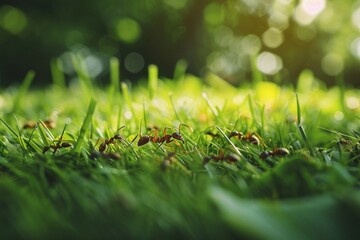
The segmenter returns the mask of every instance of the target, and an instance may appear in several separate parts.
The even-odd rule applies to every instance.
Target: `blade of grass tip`
[[[143,102],[143,116],[145,127],[148,126],[147,119],[147,114],[146,109],[145,102]],[[141,125],[141,121],[140,119],[140,123]]]
[[[35,142],[32,138],[34,133],[38,127],[38,125],[37,123],[31,132],[27,142],[27,146],[31,148],[35,151],[39,153],[41,152],[41,150],[38,143]]]
[[[351,139],[356,140],[359,138],[357,138],[355,133],[355,137],[347,134],[346,134],[333,130],[321,127],[319,127],[319,129],[328,133],[336,134],[337,135],[341,137],[345,137]],[[352,131],[353,133],[355,132],[353,131]]]
[[[65,132],[67,126],[66,122],[64,126],[64,127],[61,133],[59,140],[61,142]]]
[[[0,117],[1,122],[7,127],[14,136],[14,137],[18,138],[18,135],[14,129],[1,118]]]
[[[186,60],[182,59],[178,60],[175,67],[173,79],[177,81],[179,81],[185,78],[186,71],[188,66],[188,62]]]
[[[20,106],[20,101],[25,98],[25,95],[33,80],[35,76],[35,72],[31,70],[30,72],[29,70],[25,77],[23,82],[18,91],[16,96],[15,96],[13,105],[12,112],[17,112]]]
[[[149,77],[148,82],[149,86],[148,87],[150,99],[153,99],[157,90],[158,82],[158,69],[156,65],[151,64],[151,65],[148,66],[148,75],[149,73],[148,79]]]
[[[297,110],[297,123],[298,127],[300,125],[302,121],[300,120],[302,120],[301,117],[301,112],[299,100],[298,95],[299,94],[295,93],[296,98]]]
[[[300,106],[299,99],[297,94],[294,95],[296,95],[297,109],[297,113],[298,121],[297,126],[299,130],[301,136],[307,148],[310,153],[311,156],[315,156],[315,154],[313,148],[312,148],[307,136],[306,132],[303,126],[302,127],[301,111]]]
[[[266,131],[264,130],[265,126],[265,106],[264,104],[261,110],[261,132],[262,130],[261,134],[262,134]]]
[[[175,106],[174,101],[173,103],[172,93],[169,93],[169,95],[170,101],[174,111],[176,118],[181,122],[183,122],[180,118],[176,109]]]
[[[24,141],[22,135],[21,129],[20,129],[18,120],[15,114],[13,113],[14,118],[16,123],[16,127],[18,131],[18,140],[20,145],[24,152],[25,153],[27,149],[26,143]]]
[[[214,116],[216,121],[219,122],[219,118],[218,114],[216,110],[207,96],[208,95],[204,92],[203,91],[202,96],[206,102],[210,110]]]
[[[345,96],[345,86],[343,74],[339,74],[336,78],[337,87],[338,85],[340,89],[339,101],[340,100],[342,112],[346,114],[347,112]]]
[[[252,124],[254,125],[258,125],[258,122],[256,120],[254,108],[252,99],[249,93],[248,98],[248,100],[250,112],[252,116],[252,121],[253,119]]]
[[[67,126],[67,124],[65,124],[60,136],[58,140],[56,141],[60,144],[61,143]],[[53,151],[53,154],[55,154],[57,150],[56,147]]]
[[[120,89],[120,72],[119,63],[119,59],[115,57],[112,57],[110,60],[110,70],[111,86],[114,91],[114,97],[119,93]]]
[[[351,131],[355,137],[353,138],[358,139],[359,139],[360,133],[360,132],[359,132],[355,130],[351,130]]]
[[[112,112],[111,110],[113,107],[115,103],[115,102],[118,98],[118,96],[120,92],[120,79],[119,66],[119,62],[118,58],[114,57],[110,58],[110,86],[108,96],[109,107],[109,111],[107,112]]]
[[[93,89],[92,82],[87,70],[86,65],[83,59],[80,54],[72,54],[71,57],[73,66],[78,77],[83,86],[84,89],[87,96],[93,96]]]
[[[50,63],[50,67],[53,81],[53,84],[57,86],[62,89],[64,89],[66,85],[65,82],[65,77],[61,69],[62,67],[62,63],[60,59],[52,59]]]
[[[82,146],[84,142],[84,138],[87,130],[88,129],[90,124],[92,121],[92,117],[94,113],[96,105],[96,101],[93,99],[91,99],[87,112],[86,117],[85,117],[80,130],[79,136],[76,142],[74,147],[74,151],[77,153],[80,153],[81,151]]]
[[[47,137],[51,139],[53,141],[55,138],[51,131],[50,130],[44,122],[40,120],[39,122],[42,126],[43,127]]]
[[[118,103],[119,99],[118,97],[120,92],[120,82],[119,63],[119,59],[115,57],[111,57],[109,61],[110,65],[110,87],[109,87],[107,96],[108,100],[108,104],[107,117],[109,120],[111,126],[113,126],[113,120],[112,115],[114,106],[119,104]]]
[[[263,76],[259,69],[258,68],[256,62],[257,55],[255,53],[253,56],[252,54],[250,61],[251,61],[252,77],[253,83],[256,84],[262,81],[263,80]]]
[[[121,85],[122,92],[125,99],[125,101],[129,107],[131,112],[135,119],[137,119],[135,111],[132,104],[132,101],[130,93],[128,86],[125,82],[122,82]]]
[[[46,146],[50,145],[49,144],[48,138],[46,136],[46,132],[45,134],[43,127],[44,129],[45,124],[44,124],[40,122],[38,123],[38,127],[41,139]],[[51,140],[53,141],[53,137]]]
[[[276,127],[279,137],[282,147],[284,145],[284,141],[281,133],[280,125],[278,124],[276,124]]]
[[[120,127],[121,120],[122,110],[121,104],[119,104],[118,107],[118,112],[117,117],[116,128],[119,129]]]

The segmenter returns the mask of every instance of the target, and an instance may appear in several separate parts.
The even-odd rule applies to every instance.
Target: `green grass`
[[[29,72],[21,87],[2,91],[0,97],[0,217],[0,238],[50,239],[54,238],[117,238],[124,237],[142,239],[166,237],[201,239],[230,239],[239,238],[262,239],[344,239],[355,235],[360,217],[359,165],[360,155],[359,135],[360,91],[341,87],[326,88],[308,73],[302,75],[297,86],[281,86],[259,79],[251,85],[235,88],[212,74],[203,80],[185,74],[186,62],[179,63],[174,74],[175,81],[157,78],[157,66],[149,66],[149,81],[134,85],[120,81],[117,59],[111,59],[111,78],[108,89],[99,88],[90,79],[79,58],[75,55],[73,59],[80,81],[66,87],[56,65],[52,63],[54,85],[40,90],[28,89],[35,73]],[[185,141],[137,144],[141,136],[155,134],[147,128],[157,128],[158,135],[162,138],[164,127],[170,135],[178,131],[179,124],[187,124],[179,130]],[[232,131],[256,133],[260,143],[256,146],[244,138],[228,137]],[[278,148],[287,148],[291,154],[284,156],[270,156],[265,159],[260,158],[262,152],[276,152]],[[31,120],[39,123],[34,128],[24,129],[23,125]],[[45,124],[49,118],[57,124],[54,128]],[[102,143],[107,143],[104,153],[98,151]],[[203,159],[212,158],[206,165]],[[124,139],[116,139],[117,134]],[[228,159],[237,159],[234,163]]]

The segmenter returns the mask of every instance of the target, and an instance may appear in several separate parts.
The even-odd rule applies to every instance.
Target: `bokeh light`
[[[229,28],[225,26],[219,26],[215,31],[215,41],[219,46],[223,47],[227,47],[234,39],[234,35],[233,31]]]
[[[267,31],[266,30],[262,36],[263,44],[270,48],[276,48],[280,46],[283,43],[284,39],[282,32],[276,28],[269,28]]]
[[[299,24],[305,26],[311,24],[321,12],[325,9],[326,5],[326,0],[302,0],[296,8],[294,14],[294,20]]]
[[[188,1],[186,0],[163,0],[164,3],[176,9],[180,9],[185,7]]]
[[[3,6],[0,10],[0,26],[4,29],[13,34],[17,34],[23,31],[27,24],[27,18],[25,14],[19,9],[15,8],[11,6]]]
[[[334,76],[340,74],[343,70],[344,66],[344,62],[342,57],[338,54],[330,53],[326,55],[325,55],[322,60],[321,63],[322,68],[325,73],[329,75]]]
[[[289,21],[288,16],[283,13],[279,11],[274,11],[270,16],[268,20],[268,25],[271,27],[279,29],[279,30],[283,30],[287,28],[289,23]]]
[[[137,73],[143,69],[145,64],[145,63],[144,59],[142,55],[136,52],[130,52],[125,58],[124,63],[125,67],[129,72],[133,73]]]
[[[214,26],[219,25],[223,22],[224,18],[224,10],[223,6],[215,2],[212,2],[205,7],[204,12],[204,21],[209,25]]]
[[[124,42],[131,43],[133,43],[138,40],[141,34],[141,28],[139,24],[134,20],[129,18],[122,18],[124,19],[120,19],[116,24],[116,34],[119,39],[120,40]]]
[[[87,2],[86,6],[78,1],[71,4],[58,0],[54,0],[53,4],[38,6],[14,3],[0,6],[0,43],[9,47],[1,49],[3,58],[0,62],[0,78],[10,85],[10,78],[21,79],[25,71],[34,68],[39,79],[51,79],[40,66],[48,66],[49,59],[60,57],[66,52],[73,53],[78,45],[87,48],[91,51],[82,55],[83,59],[93,55],[102,62],[103,73],[108,66],[105,59],[111,56],[119,57],[122,70],[122,78],[144,78],[147,71],[138,70],[132,62],[138,57],[139,63],[147,61],[158,65],[165,77],[171,77],[176,63],[181,58],[189,62],[188,72],[197,75],[205,74],[208,69],[231,83],[238,84],[244,79],[250,79],[251,71],[260,65],[263,73],[273,75],[280,67],[282,82],[295,82],[303,68],[310,68],[318,78],[330,84],[336,84],[334,76],[341,74],[346,83],[357,85],[359,80],[354,76],[360,73],[358,66],[360,58],[360,1],[344,0],[273,0],[269,1],[253,0],[218,0],[200,1],[178,0],[149,0],[145,3],[137,1],[122,1],[123,5],[114,0],[108,0],[104,2],[93,1]],[[39,56],[30,58],[31,54],[22,54],[31,48]],[[103,74],[94,74],[102,81],[109,81]],[[260,62],[271,59],[269,67],[264,67]],[[73,9],[84,9],[84,14],[80,15]],[[266,51],[276,55],[262,55]],[[16,54],[9,49],[15,49],[20,52]],[[66,71],[73,71],[64,64]],[[136,52],[143,57],[129,53]],[[95,62],[89,57],[89,63]],[[21,54],[23,58],[14,57]],[[273,77],[268,80],[279,80]]]
[[[257,59],[256,63],[259,70],[265,74],[272,75],[276,74],[277,73],[282,69],[283,65],[282,61],[280,57],[272,53],[268,52],[264,51],[266,52],[262,52],[257,58]]]
[[[346,99],[346,104],[349,109],[354,110],[359,108],[360,106],[360,101],[357,97],[351,96]]]
[[[260,50],[262,45],[261,42],[260,38],[257,36],[252,34],[248,34],[250,35],[245,36],[242,41],[242,44],[244,52],[250,55],[252,55],[257,54]]]
[[[92,78],[96,78],[104,69],[104,67],[102,61],[97,57],[93,55],[88,55],[84,60],[84,61],[86,65],[87,71],[90,77]]]
[[[326,5],[326,0],[302,0],[300,4],[301,8],[309,15],[312,16],[316,16],[319,14],[325,9]]]
[[[356,38],[351,44],[351,53],[356,57],[360,59],[360,37]]]
[[[360,29],[360,7],[356,9],[352,14],[352,23],[359,31]]]
[[[334,116],[335,120],[340,121],[344,118],[344,113],[340,111],[336,111],[334,114]]]

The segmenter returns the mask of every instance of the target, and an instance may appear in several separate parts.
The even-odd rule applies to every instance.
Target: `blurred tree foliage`
[[[133,80],[146,76],[148,64],[158,64],[161,75],[171,77],[176,63],[179,59],[185,59],[189,64],[189,72],[199,75],[212,71],[236,85],[245,80],[253,79],[255,71],[270,80],[288,82],[294,82],[302,70],[310,68],[318,78],[326,80],[329,84],[333,84],[343,76],[347,83],[358,84],[360,53],[360,1],[344,0],[194,0],[105,0],[101,1],[89,0],[70,1],[66,0],[13,0],[0,4],[0,85],[7,85],[22,79],[28,69],[34,69],[37,74],[37,82],[50,82],[51,78],[49,63],[51,59],[57,59],[56,63],[64,72],[69,80],[75,77],[71,54],[78,54],[83,57],[91,76],[98,81],[107,83],[108,61],[111,56],[120,57],[122,77]]]

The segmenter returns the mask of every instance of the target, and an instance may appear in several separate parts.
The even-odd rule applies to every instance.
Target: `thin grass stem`
[[[86,117],[85,117],[80,130],[79,136],[76,142],[74,147],[74,151],[77,153],[80,153],[83,145],[86,132],[90,125],[92,121],[92,117],[94,113],[96,105],[96,101],[93,99],[92,98],[89,104],[87,112]]]

